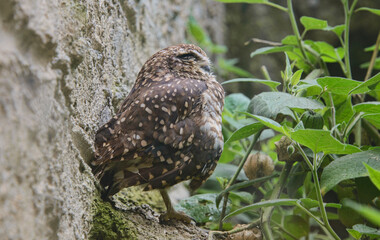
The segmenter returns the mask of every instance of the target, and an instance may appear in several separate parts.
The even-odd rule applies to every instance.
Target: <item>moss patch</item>
[[[93,225],[90,232],[90,240],[107,239],[107,240],[128,239],[137,239],[136,235],[137,231],[131,222],[127,221],[122,213],[113,208],[109,202],[105,202],[98,198],[95,198],[93,204],[94,213],[93,218]]]
[[[166,209],[164,203],[160,194],[158,190],[150,191],[144,191],[143,192],[142,187],[136,186],[138,187],[132,187],[126,188],[120,191],[118,194],[114,195],[114,200],[122,203],[126,205],[127,206],[140,206],[143,204],[148,204],[154,211],[158,212],[162,212],[166,211]]]

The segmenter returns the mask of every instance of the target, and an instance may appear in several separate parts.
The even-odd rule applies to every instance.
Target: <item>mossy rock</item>
[[[93,217],[93,221],[89,239],[93,240],[104,239],[110,240],[125,239],[137,239],[137,231],[131,222],[127,221],[125,215],[121,212],[112,207],[112,205],[108,202],[103,202],[100,198],[96,198],[93,203],[93,209],[94,213]]]

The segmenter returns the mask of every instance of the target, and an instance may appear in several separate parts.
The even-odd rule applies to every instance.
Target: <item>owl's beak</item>
[[[199,63],[200,67],[201,68],[208,73],[211,71],[210,65],[209,61],[204,61],[206,60],[202,61]]]
[[[207,72],[210,72],[211,70],[209,65],[205,65],[200,67]]]

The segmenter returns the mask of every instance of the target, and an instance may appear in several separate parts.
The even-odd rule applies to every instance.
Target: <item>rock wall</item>
[[[121,100],[126,96],[140,68],[147,58],[156,51],[169,45],[186,42],[185,31],[188,17],[191,13],[205,27],[212,30],[212,38],[220,43],[223,35],[220,27],[223,20],[223,5],[209,0],[182,1],[178,0],[82,0],[1,0],[0,5],[0,233],[1,239],[89,239],[94,213],[94,200],[98,197],[92,174],[88,164],[93,155],[93,141],[96,130],[112,116]],[[149,226],[143,226],[144,231],[149,231]],[[138,237],[140,233],[137,229],[134,236]],[[143,220],[137,224],[144,224]]]

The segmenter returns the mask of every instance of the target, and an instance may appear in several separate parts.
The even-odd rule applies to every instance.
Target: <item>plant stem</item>
[[[313,171],[314,168],[306,154],[303,150],[299,144],[299,142],[298,144],[296,141],[295,146],[301,154],[303,157],[310,170]]]
[[[304,48],[302,44],[302,41],[297,24],[294,13],[292,5],[292,0],[287,0],[288,12],[288,14],[290,18],[292,28],[297,40],[299,47],[304,59],[308,61],[306,62],[309,62],[309,60],[307,56]]]
[[[261,71],[264,76],[264,79],[269,80],[271,80],[271,78],[267,69],[266,66],[263,65],[261,68]]]
[[[220,216],[218,229],[219,231],[223,230],[223,219],[225,215],[227,205],[229,196],[229,192],[227,192],[223,197],[223,204],[222,211]]]
[[[378,51],[380,44],[380,31],[379,31],[375,46],[375,48],[372,55],[370,62],[370,64],[367,71],[364,81],[368,80],[370,78],[375,62],[378,52]]]
[[[286,230],[283,226],[278,223],[274,221],[271,222],[274,223],[279,229],[281,231],[285,233],[291,238],[297,240],[298,238],[293,235],[293,234]]]
[[[226,189],[230,187],[235,181],[240,173],[240,172],[244,165],[249,155],[253,149],[253,148],[260,136],[263,130],[263,129],[261,130],[255,134],[250,146],[249,147],[244,157],[240,163],[237,170],[234,175],[229,182],[225,188]],[[229,193],[227,192],[224,196],[223,206],[219,221],[219,230],[222,230],[223,226],[223,219],[225,215],[226,208],[228,200],[228,197]]]
[[[288,9],[284,7],[283,7],[280,5],[270,2],[268,2],[264,3],[264,4],[278,9],[282,11],[285,11],[285,13]]]
[[[342,143],[346,143],[349,135],[351,132],[353,128],[356,124],[361,118],[363,114],[364,113],[358,113],[360,114],[355,114],[351,117],[346,126],[342,135],[342,139],[340,139],[344,142]]]
[[[349,30],[351,17],[353,13],[353,11],[358,1],[359,0],[354,0],[350,8],[349,7],[349,1],[347,0],[342,0],[344,8],[345,16],[345,24],[344,41],[345,57],[346,73],[345,71],[346,77],[351,79],[352,77],[350,62],[349,49]]]
[[[304,207],[298,202],[296,203],[297,207],[298,207],[309,216],[313,218],[321,227],[325,227],[324,223],[321,221],[307,209]]]
[[[336,136],[335,131],[336,133],[337,129],[335,129],[335,128],[336,124],[336,113],[334,103],[332,96],[331,92],[330,94],[329,92],[329,97],[331,108],[332,124],[331,129],[334,129],[336,130],[334,130],[334,136]]]
[[[355,139],[355,144],[360,147],[361,145],[361,137],[362,139],[361,133],[362,127],[361,123],[361,119],[360,118],[356,125],[354,129]]]
[[[363,130],[364,129],[365,129],[371,138],[375,143],[374,146],[379,146],[380,144],[380,134],[376,128],[372,125],[368,123],[364,118],[362,121]]]
[[[317,155],[318,154],[314,153],[314,158],[313,162],[314,164],[314,168],[312,171],[313,178],[316,191],[317,199],[318,201],[321,214],[324,224],[329,233],[334,237],[334,239],[340,240],[339,236],[337,235],[331,227],[329,223],[326,210],[323,203],[323,199],[321,193],[319,180],[317,170],[318,172],[317,165]]]
[[[280,195],[282,191],[287,179],[289,175],[294,162],[288,162],[287,161],[282,171],[278,181],[273,190],[269,200],[273,200],[278,198]],[[265,208],[261,219],[262,223],[263,232],[266,240],[270,240],[273,239],[272,233],[270,227],[270,221],[274,206],[270,207]]]

